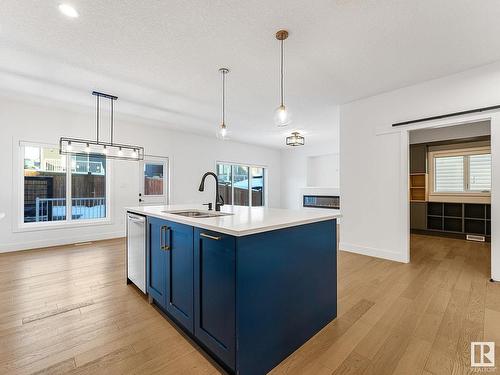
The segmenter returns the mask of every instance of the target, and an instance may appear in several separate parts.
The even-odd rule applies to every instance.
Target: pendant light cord
[[[281,40],[281,46],[280,50],[281,54],[280,62],[280,92],[281,102],[281,106],[284,106],[284,40]]]
[[[114,100],[111,100],[111,135],[110,137],[111,145],[113,145],[113,141],[114,127]]]
[[[97,117],[96,122],[97,126],[96,135],[97,142],[99,142],[99,129],[100,105],[100,98],[101,97],[97,96],[97,108],[96,115]]]
[[[225,124],[225,76],[226,72],[224,71],[222,71],[222,124],[226,125]]]

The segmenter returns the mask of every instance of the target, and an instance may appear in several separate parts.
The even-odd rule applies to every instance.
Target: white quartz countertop
[[[130,207],[126,208],[127,211],[148,216],[156,217],[209,230],[211,230],[235,236],[242,236],[290,227],[317,222],[335,219],[341,217],[340,210],[328,209],[314,210],[300,209],[294,210],[259,207],[249,207],[225,205],[221,208],[221,212],[233,214],[232,215],[204,218],[196,218],[183,216],[164,212],[165,211],[197,210],[211,212],[216,211],[207,211],[206,206],[190,204],[192,205],[171,205]]]

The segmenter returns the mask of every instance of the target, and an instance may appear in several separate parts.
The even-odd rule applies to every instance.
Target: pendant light
[[[92,140],[62,137],[61,136],[59,144],[59,150],[60,154],[84,155],[95,154],[99,154],[103,155],[107,158],[116,159],[131,160],[135,161],[144,159],[144,148],[140,146],[121,144],[114,143],[114,103],[118,98],[115,96],[95,91],[91,94],[96,96],[96,140]],[[101,141],[99,136],[100,126],[100,101],[101,97],[110,100],[111,113],[110,124],[110,142]]]
[[[292,132],[291,136],[287,137],[286,138],[286,145],[291,146],[303,146],[305,143],[305,138],[298,132]]]
[[[221,114],[221,123],[217,131],[217,138],[221,139],[222,140],[227,140],[229,136],[229,132],[227,128],[227,126],[225,122],[225,85],[226,73],[227,75],[229,73],[229,69],[225,68],[220,68],[219,71],[221,73],[222,83]]]
[[[275,124],[279,127],[283,127],[289,125],[291,122],[291,114],[288,107],[285,106],[284,99],[284,42],[288,37],[288,31],[284,30],[279,30],[276,34],[276,38],[280,43],[280,106],[276,110],[274,116],[274,120]]]

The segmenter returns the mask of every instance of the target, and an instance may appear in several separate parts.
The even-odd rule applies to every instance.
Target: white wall
[[[59,136],[82,137],[95,137],[95,113],[93,108],[72,107],[66,108],[41,100],[24,100],[5,97],[0,99],[0,127],[1,131],[0,144],[0,212],[6,212],[6,218],[0,221],[0,252],[115,237],[124,235],[124,207],[138,205],[139,181],[139,163],[120,161],[113,161],[111,194],[112,202],[112,224],[76,228],[54,229],[43,231],[17,232],[15,223],[17,215],[15,201],[17,191],[13,191],[13,181],[19,171],[13,168],[13,159],[17,154],[17,145],[19,140],[58,144]],[[214,170],[216,161],[226,161],[257,164],[268,166],[268,201],[270,207],[280,207],[280,150],[239,143],[218,141],[213,137],[205,137],[166,129],[145,124],[138,120],[126,121],[117,115],[115,125],[115,142],[144,145],[147,154],[169,157],[171,170],[171,203],[202,203],[214,200],[214,182],[208,182],[206,191],[201,193],[197,190],[202,174],[207,171]]]
[[[409,135],[400,129],[392,129],[391,124],[396,122],[460,111],[500,104],[500,64],[498,63],[350,103],[341,107],[340,122],[341,155],[340,172],[340,180],[342,200],[343,226],[341,248],[351,251],[406,262],[405,224],[408,220],[402,199],[407,195],[406,175],[408,166],[402,164],[402,160],[407,160],[408,153],[407,144]],[[492,271],[493,279],[500,280],[500,261],[498,244],[500,239],[500,198],[499,157],[500,133],[495,127],[499,124],[492,121],[491,127],[493,171],[492,196]],[[486,120],[488,115],[482,114]]]
[[[302,201],[301,190],[308,186],[312,186],[317,184],[324,185],[328,184],[328,187],[339,187],[339,153],[338,142],[328,142],[319,145],[298,147],[288,149],[281,152],[281,205],[283,208],[296,209],[302,207]],[[312,161],[315,157],[320,158]]]
[[[333,153],[329,154],[307,157],[307,186],[314,187],[339,187],[339,153]],[[334,172],[332,173],[332,168],[333,166]]]

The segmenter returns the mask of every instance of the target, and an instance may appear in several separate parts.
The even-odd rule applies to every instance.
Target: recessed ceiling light
[[[60,12],[67,16],[71,18],[77,18],[79,15],[75,8],[68,4],[63,4],[65,3],[61,4],[60,3],[59,8]]]

